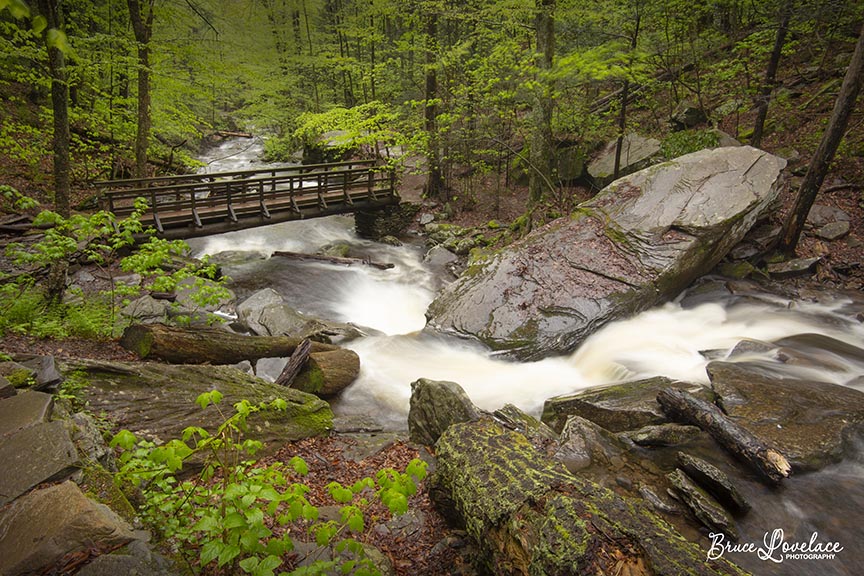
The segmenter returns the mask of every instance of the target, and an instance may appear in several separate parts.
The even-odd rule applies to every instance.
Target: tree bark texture
[[[813,157],[797,194],[795,204],[787,217],[781,241],[780,250],[790,255],[794,253],[808,215],[844,134],[855,105],[864,77],[864,27],[862,27],[852,59],[849,65],[833,109],[829,124]]]
[[[55,208],[57,213],[68,218],[70,214],[70,131],[68,111],[69,103],[69,92],[64,55],[58,46],[49,44],[49,33],[53,30],[61,30],[62,19],[58,0],[38,0],[39,11],[46,19],[47,26],[43,34],[47,48],[51,81],[51,89],[53,120],[53,173],[55,182],[54,193]]]
[[[538,86],[535,90],[536,95],[532,114],[533,118],[530,157],[531,168],[529,174],[529,204],[538,204],[548,192],[552,192],[553,182],[552,168],[553,164],[553,139],[551,123],[554,104],[553,96],[549,84],[551,80],[548,75],[552,68],[555,44],[554,25],[555,0],[536,0],[536,10],[535,23],[537,48],[536,64],[538,79]]]
[[[138,63],[137,128],[135,148],[135,178],[142,178],[147,176],[147,153],[149,145],[151,126],[151,106],[149,44],[152,33],[153,20],[154,16],[153,8],[155,0],[127,0],[132,25],[137,44]]]
[[[763,85],[756,100],[757,115],[750,144],[755,147],[760,147],[771,94],[774,88],[776,75],[779,65],[791,15],[791,1],[787,1],[782,5],[778,27],[775,38],[775,42],[770,56]]]
[[[125,330],[120,343],[126,349],[136,353],[143,359],[154,359],[177,364],[234,364],[246,360],[253,361],[263,358],[289,357],[303,340],[299,338],[259,336],[243,336],[215,328],[184,329],[160,324],[132,325]],[[341,349],[337,346],[316,342],[312,342],[311,353],[326,352]]]
[[[440,196],[443,190],[443,179],[441,169],[440,144],[437,132],[437,117],[438,113],[437,98],[438,87],[436,63],[437,59],[435,48],[437,41],[437,14],[431,12],[425,16],[426,20],[425,80],[424,93],[425,102],[424,115],[424,127],[427,133],[428,145],[427,159],[428,169],[428,176],[424,192],[427,197],[436,198]]]
[[[613,180],[618,179],[620,170],[622,150],[626,127],[626,113],[630,87],[630,82],[629,78],[625,78],[621,92],[618,125],[618,132],[613,173]],[[637,11],[634,30],[631,37],[630,48],[631,52],[635,50],[637,44],[641,21],[641,13]]]
[[[506,428],[488,416],[478,420],[454,424],[447,429],[436,444],[437,469],[432,481],[431,496],[449,519],[463,523],[480,550],[480,560],[493,575],[557,575],[612,574],[697,575],[744,574],[724,559],[706,561],[706,554],[697,544],[684,540],[673,528],[653,513],[640,501],[621,497],[599,485],[569,473],[563,464],[539,452],[522,434]]]
[[[699,399],[682,390],[669,388],[660,392],[656,398],[666,414],[676,421],[695,425],[707,432],[725,449],[748,465],[770,483],[778,484],[790,474],[791,466],[784,456],[774,449],[766,445],[752,434],[725,416],[717,406]]]

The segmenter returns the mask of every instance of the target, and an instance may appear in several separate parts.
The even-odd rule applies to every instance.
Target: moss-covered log
[[[443,434],[436,445],[437,471],[433,480],[433,498],[446,515],[463,523],[482,551],[482,561],[490,572],[499,575],[531,574],[568,575],[599,574],[707,575],[744,574],[739,568],[725,560],[707,561],[705,551],[697,544],[687,541],[673,528],[638,501],[620,497],[608,489],[568,473],[562,464],[538,452],[524,436],[504,427],[489,417],[475,421],[455,424]]]
[[[243,336],[216,328],[207,328],[185,329],[159,324],[133,325],[126,329],[120,342],[123,347],[135,353],[143,359],[155,359],[178,364],[234,364],[246,360],[253,361],[262,358],[289,357],[303,340],[301,338],[252,336]],[[340,349],[336,346],[317,342],[312,342],[312,352],[324,352]]]

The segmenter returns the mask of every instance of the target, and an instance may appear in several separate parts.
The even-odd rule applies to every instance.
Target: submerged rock
[[[785,161],[760,150],[746,146],[699,151],[620,179],[580,206],[572,216],[555,220],[490,259],[486,264],[469,267],[459,280],[444,289],[426,311],[430,328],[478,339],[493,348],[525,360],[572,352],[589,334],[610,321],[641,311],[678,295],[692,281],[712,269],[741,239],[776,196]]]

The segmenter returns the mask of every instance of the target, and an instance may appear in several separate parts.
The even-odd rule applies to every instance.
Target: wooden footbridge
[[[191,238],[289,221],[362,211],[369,212],[399,203],[392,169],[376,166],[374,161],[368,160],[216,173],[105,181],[94,183],[101,190],[99,206],[121,218],[133,213],[136,198],[144,198],[148,203],[148,211],[141,217],[145,226],[152,225],[159,236],[171,239]]]

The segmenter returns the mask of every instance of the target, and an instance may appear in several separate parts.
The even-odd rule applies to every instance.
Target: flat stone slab
[[[80,466],[80,460],[76,449],[63,422],[57,421],[37,424],[21,430],[15,434],[4,437],[0,443],[0,465],[4,471],[0,476],[0,506],[13,500],[43,482],[60,480],[65,478]],[[7,574],[0,569],[0,574]],[[4,540],[0,534],[0,541]]]
[[[621,432],[669,422],[656,400],[658,392],[669,387],[685,390],[700,397],[709,391],[705,386],[673,381],[664,377],[656,377],[647,379],[602,387],[548,399],[544,405],[542,420],[554,430],[560,433],[569,416],[579,416],[594,423],[611,432]]]
[[[47,422],[52,412],[53,404],[53,397],[49,394],[32,391],[25,391],[13,397],[0,401],[0,437],[15,433],[22,429],[41,423]]]
[[[36,374],[34,370],[17,362],[10,361],[0,362],[0,376],[5,377],[14,387],[19,388],[25,387],[35,379]]]
[[[33,492],[19,499],[0,514],[0,574],[11,576],[35,573],[39,574],[54,566],[67,554],[85,550],[97,543],[109,546],[120,545],[130,541],[135,537],[129,525],[108,508],[87,498],[74,482],[68,481],[61,484]]]
[[[816,470],[843,459],[847,449],[851,449],[850,438],[856,430],[864,429],[864,393],[849,387],[823,382],[799,380],[766,373],[757,366],[749,366],[745,363],[710,362],[707,370],[721,407],[730,418],[764,442],[780,451],[787,459],[795,470]]]

